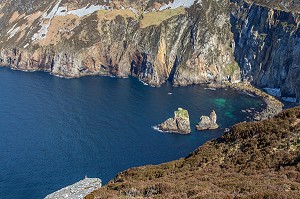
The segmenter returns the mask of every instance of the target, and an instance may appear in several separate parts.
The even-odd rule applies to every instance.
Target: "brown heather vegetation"
[[[121,173],[114,179],[101,189],[94,192],[86,197],[87,199],[98,198],[126,198],[130,197],[141,198],[251,198],[255,199],[260,198],[272,199],[283,198],[300,198],[300,107],[296,107],[282,112],[273,119],[257,122],[236,124],[230,131],[220,138],[206,143],[186,158],[156,166],[146,166],[130,169]]]

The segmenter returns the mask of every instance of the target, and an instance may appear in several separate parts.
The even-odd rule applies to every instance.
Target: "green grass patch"
[[[179,117],[189,119],[189,115],[187,110],[180,108],[178,108],[178,110],[174,112],[175,117]]]

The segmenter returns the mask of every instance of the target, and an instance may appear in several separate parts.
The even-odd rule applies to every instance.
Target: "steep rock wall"
[[[234,33],[235,49],[234,55],[241,69],[243,79],[251,81],[258,87],[281,88],[282,96],[293,97],[300,99],[300,14],[296,12],[289,12],[272,9],[267,7],[254,4],[241,0],[233,0],[234,6],[231,15],[232,32]]]
[[[227,1],[207,0],[202,0],[185,7],[174,7],[177,3],[158,1],[149,1],[147,9],[140,13],[141,6],[137,2],[133,7],[119,9],[115,6],[106,10],[99,10],[83,17],[61,14],[73,2],[55,1],[51,2],[49,7],[43,4],[34,7],[32,13],[24,13],[20,11],[9,17],[3,16],[10,23],[4,24],[5,29],[1,31],[3,40],[0,44],[1,52],[1,65],[8,65],[13,68],[23,70],[44,70],[56,75],[68,77],[78,77],[88,75],[114,75],[122,77],[132,75],[152,85],[159,86],[168,79],[177,85],[187,85],[216,81],[239,80],[239,69],[231,67],[236,65],[232,55],[231,43],[232,39],[228,13],[229,5]],[[171,5],[170,9],[161,10],[162,6]]]

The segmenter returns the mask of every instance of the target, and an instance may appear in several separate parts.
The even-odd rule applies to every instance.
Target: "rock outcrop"
[[[166,121],[159,125],[158,124],[158,129],[165,132],[179,133],[184,134],[189,134],[191,131],[190,125],[190,121],[188,111],[181,108],[178,108],[178,110],[174,112],[174,117],[172,118],[167,119]]]
[[[72,185],[66,187],[60,190],[46,196],[45,199],[82,199],[89,194],[94,191],[101,188],[102,184],[102,182],[100,179],[96,178],[86,178]]]
[[[215,111],[213,110],[210,115],[210,117],[206,116],[201,116],[200,118],[200,122],[196,125],[196,129],[199,131],[204,130],[211,130],[219,128],[219,125],[217,123],[217,115]]]

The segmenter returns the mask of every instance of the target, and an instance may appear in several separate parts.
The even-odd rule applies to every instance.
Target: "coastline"
[[[283,111],[284,105],[282,102],[274,97],[263,91],[258,88],[254,87],[251,83],[247,82],[242,82],[238,83],[229,83],[217,84],[215,83],[207,84],[207,88],[214,89],[225,89],[227,88],[235,90],[243,93],[252,95],[258,97],[262,99],[266,106],[262,111],[256,113],[253,118],[254,121],[259,121],[271,118]]]
[[[243,93],[252,95],[258,97],[262,99],[266,106],[262,111],[255,114],[252,120],[258,121],[268,119],[273,117],[282,111],[283,111],[284,104],[279,100],[273,96],[265,92],[260,89],[255,87],[249,82],[242,82],[236,83],[224,82],[220,83],[213,82],[209,83],[198,84],[203,85],[208,89],[232,89]],[[66,79],[77,79],[82,77],[93,76],[105,77],[122,78],[127,78],[131,75],[125,76],[115,76],[108,74],[98,74],[92,73],[79,76],[67,76],[63,74],[55,74],[48,70],[36,69],[25,69],[8,66],[0,65],[0,67],[6,68],[17,71],[28,72],[44,72],[50,75],[61,78]],[[160,85],[152,85],[148,83],[143,82],[142,80],[138,78],[140,82],[146,86],[155,87],[159,89]],[[189,86],[188,84],[183,86]],[[172,84],[176,87],[177,85]]]
[[[280,100],[258,88],[254,87],[250,82],[240,82],[236,83],[224,82],[220,83],[213,82],[209,83],[198,84],[203,85],[208,89],[232,89],[240,92],[258,97],[262,99],[266,106],[262,111],[256,113],[253,118],[254,121],[258,121],[268,119],[273,117],[279,113],[284,110],[284,104]],[[55,74],[48,70],[38,69],[25,69],[8,66],[0,65],[0,67],[6,68],[17,71],[28,72],[44,72],[50,75],[61,78],[66,79],[77,79],[82,77],[93,76],[119,78],[126,79],[131,75],[125,76],[115,76],[108,74],[98,74],[92,73],[79,76],[67,76],[63,74]],[[159,85],[154,85],[147,83],[143,82],[142,80],[137,77],[134,77],[139,79],[139,80],[143,85],[158,88],[161,86]],[[189,86],[188,84],[183,86]],[[177,85],[172,84],[176,87]],[[295,106],[290,106],[293,107]]]

